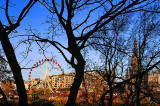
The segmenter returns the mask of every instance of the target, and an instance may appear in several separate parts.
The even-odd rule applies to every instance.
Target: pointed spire
[[[136,56],[137,58],[138,54],[137,45],[137,41],[135,37],[134,41],[134,45],[133,52],[132,56]]]
[[[138,55],[137,42],[136,37],[134,40],[134,46],[132,55],[131,64],[131,70],[130,74],[133,74],[138,71]]]
[[[130,78],[129,77],[129,69],[127,67],[126,74],[126,79]]]

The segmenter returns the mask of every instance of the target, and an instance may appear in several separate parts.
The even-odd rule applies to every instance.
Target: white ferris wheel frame
[[[33,86],[31,83],[31,79],[32,81],[31,76],[32,71],[36,71],[34,69],[38,67],[40,67],[40,70],[41,68],[44,75],[44,81],[43,83],[47,83],[48,84],[48,88],[50,89],[52,93],[55,93],[57,91],[61,88],[64,81],[64,71],[58,62],[53,59],[42,59],[40,60],[34,64],[30,70],[28,78],[29,82],[28,89],[29,87],[29,91]],[[46,79],[48,75],[49,77],[49,75],[48,71],[51,71],[53,70],[51,69],[55,69],[55,71],[56,71],[60,70],[62,74],[60,77],[61,79],[61,85],[55,90],[54,91],[51,85],[49,80],[45,79],[45,77]],[[49,65],[44,63],[50,63],[51,65],[49,66],[53,66],[49,69],[51,70],[48,70],[48,66]],[[42,68],[43,63],[45,66]],[[58,68],[56,67],[55,66],[55,65],[59,67]],[[57,79],[56,82],[57,84]]]

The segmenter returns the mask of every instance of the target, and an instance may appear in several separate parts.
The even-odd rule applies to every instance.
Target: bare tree
[[[68,43],[67,47],[66,47],[59,42],[55,41],[53,40],[55,39],[47,39],[36,36],[34,37],[39,38],[35,41],[45,42],[49,43],[59,50],[62,55],[66,61],[68,63],[75,69],[76,73],[74,81],[70,89],[70,94],[68,98],[68,100],[66,104],[68,106],[74,105],[80,85],[83,79],[84,75],[85,60],[81,52],[86,46],[87,48],[87,43],[86,43],[88,40],[96,31],[104,26],[110,22],[116,17],[122,14],[126,14],[126,13],[139,11],[143,10],[144,12],[144,7],[146,7],[153,4],[158,1],[153,0],[149,1],[143,0],[122,0],[118,1],[114,0],[113,1],[109,0],[86,0],[82,1],[78,0],[63,0],[59,1],[53,0],[52,1],[48,0],[40,0],[39,2],[45,6],[51,13],[52,14],[57,16],[58,22],[61,26],[65,33],[67,37],[67,41]],[[82,20],[79,20],[78,17],[79,17],[78,13],[83,13],[81,12],[86,11],[85,8],[87,8],[87,11]],[[72,55],[68,57],[67,57],[64,51],[66,51]],[[97,14],[99,13],[99,16],[96,16],[92,14]],[[102,10],[106,11],[105,12],[98,12]],[[95,19],[92,21],[90,20]],[[75,32],[78,31],[78,33]]]
[[[7,59],[12,71],[14,79],[15,79],[15,81],[17,88],[19,99],[19,104],[22,106],[22,105],[26,105],[28,104],[27,101],[27,96],[23,80],[21,72],[21,69],[16,58],[14,50],[11,43],[9,39],[9,35],[13,32],[14,32],[15,29],[20,26],[21,21],[23,20],[28,13],[29,11],[36,2],[38,0],[30,0],[26,5],[21,11],[19,15],[15,17],[18,17],[14,23],[11,19],[11,16],[9,14],[9,8],[10,0],[6,0],[5,6],[1,8],[4,11],[4,15],[2,16],[6,17],[6,21],[8,22],[2,22],[4,21],[0,20],[0,33],[1,37],[0,38],[1,44]]]
[[[135,39],[135,37],[138,41],[138,45],[136,40],[134,44],[134,48],[132,52],[127,52],[127,48],[122,46],[124,43],[125,45],[124,40],[121,42],[116,43],[119,34],[116,29],[120,28],[124,28],[121,26],[116,26],[117,24],[121,25],[121,22],[123,23],[123,19],[116,24],[114,24],[115,28],[115,34],[110,32],[110,30],[114,30],[114,28],[107,27],[110,25],[104,27],[97,31],[99,32],[93,35],[95,35],[89,38],[92,39],[89,43],[93,48],[97,50],[103,55],[102,59],[106,60],[104,61],[105,65],[104,64],[105,69],[100,69],[106,71],[102,72],[101,73],[101,74],[108,83],[110,87],[102,96],[102,105],[105,105],[103,101],[104,101],[105,96],[108,92],[110,95],[109,104],[107,105],[111,106],[112,104],[112,99],[114,88],[120,87],[120,84],[124,85],[123,84],[131,86],[129,97],[124,99],[132,100],[134,104],[135,102],[137,106],[141,105],[140,101],[141,101],[143,97],[151,97],[154,102],[159,103],[159,102],[153,95],[149,94],[148,93],[148,81],[147,76],[148,78],[148,72],[155,67],[158,67],[159,61],[156,59],[159,58],[159,41],[158,43],[159,37],[158,38],[159,34],[158,28],[159,30],[159,25],[158,14],[149,13],[145,12],[141,12],[140,18],[137,18],[137,23],[132,24],[128,29],[133,26],[133,31],[131,35]],[[130,74],[129,78],[125,79],[124,74],[123,76],[124,78],[116,76],[115,71],[115,70],[118,66],[118,72],[120,68],[119,64],[122,62],[120,62],[124,56],[127,57],[131,58],[132,56],[132,61],[128,64],[131,66],[129,70]],[[119,79],[120,83],[115,84],[114,82],[115,78]],[[156,60],[155,64],[151,65],[151,61],[154,59]],[[125,34],[127,31],[126,32],[122,30],[117,30],[123,32],[123,36],[125,39]],[[126,71],[121,71],[123,75]],[[118,56],[118,58],[114,58],[114,56]],[[132,45],[128,46],[132,48],[133,44]],[[140,16],[137,13],[136,16]],[[123,61],[122,64],[126,64]],[[120,55],[116,54],[118,53],[122,55]],[[115,22],[113,19],[113,23]],[[130,42],[130,39],[129,41],[126,42]],[[127,58],[124,59],[127,60]],[[127,90],[126,93],[128,92]],[[128,100],[127,103],[129,102]]]
[[[132,57],[131,63],[129,63],[130,66],[128,76],[130,76],[126,79],[123,79],[119,77],[122,82],[113,85],[112,89],[107,90],[102,96],[102,103],[104,100],[104,96],[108,93],[112,92],[116,86],[120,86],[120,84],[124,85],[122,84],[128,85],[129,83],[130,89],[127,89],[126,94],[127,94],[129,90],[129,94],[127,103],[131,104],[132,103],[128,103],[132,101],[133,105],[134,103],[138,106],[141,105],[141,101],[143,97],[150,97],[152,98],[150,99],[159,104],[159,101],[153,96],[151,92],[148,95],[148,72],[149,72],[154,68],[158,67],[159,63],[158,59],[160,54],[159,53],[159,42],[157,41],[159,38],[159,30],[158,32],[159,26],[159,21],[157,18],[157,14],[142,12],[140,16],[136,22],[138,23],[134,24],[133,32],[131,31],[134,37],[134,47],[132,53],[132,55],[128,57],[130,58]],[[106,44],[103,44],[103,37],[98,37],[99,41],[94,40],[91,42],[93,46],[97,50],[99,50],[104,56],[102,57],[109,57],[110,54],[112,58],[105,58],[108,59],[108,63],[105,67],[108,66],[107,74],[106,75],[108,79],[111,75],[113,78],[117,78],[111,73],[108,74],[110,68],[116,60],[111,59],[114,57],[113,52],[109,51],[115,49],[119,52],[124,55],[118,55],[118,57],[121,57],[129,55],[130,53],[125,52],[126,50],[122,48],[118,49],[115,45],[111,45],[110,42],[112,42],[112,43],[116,41],[115,39],[111,39],[111,41],[105,41]],[[112,34],[113,38],[115,34],[109,33],[110,28],[106,33],[104,28],[100,30],[103,31],[107,34],[107,33]],[[153,59],[156,60],[154,64],[150,64]],[[110,79],[106,81],[108,81],[109,82],[114,80]],[[109,63],[113,63],[111,65],[109,67]],[[138,41],[138,45],[136,39],[135,41],[135,37]],[[123,44],[123,42],[119,43],[117,44]],[[101,35],[101,32],[97,34]],[[105,47],[109,49],[107,51]],[[110,98],[112,98],[112,95],[110,95]],[[104,55],[105,54],[109,54],[108,55]],[[126,73],[125,71],[122,73]]]
[[[127,45],[125,45],[125,41],[126,43],[128,38],[126,38],[124,37],[124,33],[128,32],[127,31],[126,27],[127,29],[130,25],[129,22],[129,18],[132,16],[126,15],[116,17],[113,21],[112,19],[111,23],[105,26],[99,30],[91,37],[89,42],[87,43],[92,46],[91,47],[97,51],[99,51],[101,55],[102,66],[100,66],[101,68],[97,71],[103,78],[103,80],[107,82],[108,86],[108,88],[104,91],[109,90],[108,103],[109,106],[112,106],[114,97],[113,96],[114,91],[116,91],[116,90],[111,88],[116,85],[117,81],[115,80],[124,80],[124,73],[125,68],[123,60],[127,59],[127,48],[126,50]],[[103,101],[105,95],[103,93],[101,99],[101,104],[104,105],[104,99]]]
[[[5,104],[9,105],[8,102],[6,95],[2,87],[2,82],[3,84],[5,80],[6,81],[8,79],[12,79],[12,75],[11,70],[8,70],[7,65],[8,65],[7,62],[2,55],[2,54],[1,52],[0,61],[0,81],[1,83],[0,92],[2,96],[2,99],[1,99],[4,105]]]
[[[0,56],[0,81],[3,82],[8,79],[12,79],[13,78],[11,70],[9,70],[8,65],[8,60],[7,62],[1,54]]]
[[[148,91],[149,91],[148,87],[148,74],[149,72],[145,74],[141,74],[142,72],[148,68],[148,67],[154,65],[151,63],[154,59],[156,64],[158,62],[157,57],[158,59],[160,54],[159,47],[159,42],[156,41],[159,39],[159,31],[158,31],[160,26],[158,16],[159,15],[151,13],[143,12],[142,12],[139,19],[138,29],[137,31],[133,30],[138,33],[135,33],[135,37],[136,37],[138,42],[137,45],[137,56],[136,56],[138,60],[137,62],[138,67],[137,68],[137,73],[140,74],[136,77],[135,86],[135,95],[136,105],[140,105],[140,101],[142,96],[140,95],[147,95]],[[156,98],[152,99],[153,101],[159,103],[160,103]],[[156,68],[158,65],[155,66],[155,67]],[[152,8],[154,8],[153,6]],[[151,71],[150,69],[149,71]],[[135,70],[136,72],[136,69]]]

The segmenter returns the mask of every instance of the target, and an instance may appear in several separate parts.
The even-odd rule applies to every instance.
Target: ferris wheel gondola
[[[53,59],[43,59],[41,60],[40,60],[34,64],[32,68],[30,70],[28,78],[29,82],[28,88],[30,89],[28,90],[33,89],[40,89],[40,88],[44,89],[48,89],[52,92],[50,93],[54,93],[59,90],[62,86],[64,78],[64,72],[62,68],[58,62]],[[53,76],[57,76],[56,79],[53,79]],[[60,83],[58,87],[54,85],[57,85],[58,84],[56,83]]]

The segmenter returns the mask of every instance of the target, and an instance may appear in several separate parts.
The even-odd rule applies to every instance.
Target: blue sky
[[[31,25],[34,30],[34,28],[39,32],[41,32],[41,36],[45,36],[42,34],[46,33],[47,30],[49,25],[44,22],[47,20],[47,16],[49,16],[49,12],[41,5],[38,3],[36,4],[35,4],[28,14],[23,20],[18,28],[16,29],[18,33],[13,33],[15,34],[10,35],[10,37],[13,36],[27,34],[25,29],[29,28],[29,25]],[[33,64],[42,59],[45,58],[44,55],[39,53],[39,49],[37,46],[37,44],[33,43],[31,47],[32,48],[32,52],[30,52],[27,58],[22,62],[21,62],[23,59],[23,53],[21,52],[24,52],[26,45],[24,44],[17,46],[19,47],[15,49],[16,56],[19,63],[22,68],[25,67],[25,68],[32,67],[33,65]],[[70,68],[70,67],[65,61],[63,57],[61,55],[54,47],[50,46],[45,54],[47,57],[48,58],[52,58],[52,56],[54,56],[58,63],[61,65],[65,72],[69,72],[74,70]],[[28,1],[29,0],[10,0],[12,4],[10,5],[15,7],[9,7],[9,15],[12,16],[18,16],[20,12],[25,5]],[[67,42],[65,34],[58,31],[61,35],[56,37],[55,39],[64,45],[67,45]],[[17,37],[15,38],[10,39],[12,43],[13,47],[16,47],[20,41],[25,39],[22,37]],[[26,80],[28,79],[29,71],[28,69],[24,69],[22,72],[24,79]],[[80,16],[79,19],[74,19],[75,22],[78,22],[85,17],[82,17],[85,15],[85,11],[82,13],[76,13]],[[95,55],[98,53],[92,52],[88,55],[90,56],[92,60],[96,60]],[[2,22],[6,22],[6,17],[5,19],[4,15],[1,15],[0,20],[1,18]],[[1,5],[5,5],[4,1],[0,0],[1,1]],[[0,14],[4,14],[4,11],[0,10]],[[74,33],[78,34],[77,32]],[[90,19],[93,20],[95,19]]]
[[[36,33],[40,32],[40,36],[42,37],[46,37],[46,33],[48,29],[49,25],[50,24],[46,24],[47,16],[51,16],[49,12],[43,6],[38,3],[36,3],[31,9],[28,14],[22,21],[19,28],[16,29],[18,33],[14,33],[10,35],[10,37],[18,35],[22,35],[31,34],[25,31],[31,26],[34,29],[36,29],[35,33]],[[17,46],[19,47],[15,49],[16,56],[19,63],[21,67],[29,68],[33,66],[34,64],[40,60],[45,58],[44,55],[39,53],[39,48],[35,42],[34,42],[31,47],[32,52],[30,52],[27,58],[22,62],[21,62],[23,59],[23,53],[25,50],[27,46],[24,44]],[[66,73],[67,72],[73,72],[73,70],[66,62],[60,53],[52,46],[50,46],[45,53],[45,54],[47,58],[52,58],[54,55],[55,60],[59,63]],[[29,0],[9,0],[12,2],[9,8],[9,15],[12,16],[16,16],[15,19],[16,19],[23,8]],[[101,9],[99,10],[98,10],[93,14],[91,14],[91,17],[88,22],[73,33],[77,36],[79,36],[81,33],[82,29],[90,23],[95,22],[98,18],[104,12],[98,12],[103,10]],[[85,16],[87,16],[89,9],[94,8],[95,4],[93,7],[90,7],[81,11],[75,12],[76,18],[73,18],[73,20],[74,24],[78,24],[85,19]],[[54,41],[55,40],[66,46],[67,46],[67,39],[65,33],[58,29],[56,29],[56,36],[54,37]],[[97,51],[89,50],[89,55],[88,53],[87,57],[94,62],[101,64],[101,62],[99,59],[99,54]],[[10,39],[14,48],[15,47],[19,44],[20,41],[26,39],[23,37],[15,37],[17,38]],[[29,69],[24,69],[22,72],[24,79],[27,80],[28,78],[29,73]],[[7,24],[6,21],[6,19],[4,15],[4,11],[2,10],[0,10],[1,17],[0,18],[3,24]],[[5,4],[4,0],[0,0],[0,6],[4,6]],[[121,36],[126,36],[131,34],[126,33]],[[66,52],[64,53],[68,55],[66,56],[71,56]],[[128,62],[128,61],[129,60],[125,61]],[[136,19],[136,14],[135,17]]]
[[[32,27],[38,29],[36,30],[42,33],[42,34],[47,31],[48,25],[43,23],[46,21],[47,14],[48,16],[48,11],[42,6],[37,3],[37,5],[36,3],[32,9],[31,9],[29,13],[24,19],[21,23],[20,27],[17,28],[18,33],[14,33],[13,35],[10,35],[10,37],[12,36],[24,34],[27,34],[25,30],[27,28],[28,28],[30,24]],[[41,54],[39,54],[37,46],[34,42],[31,47],[32,48],[32,52],[30,52],[28,57],[21,63],[20,63],[21,67],[32,67],[34,63],[41,59],[46,58]],[[47,58],[52,58],[52,56],[55,56],[55,58],[65,71],[68,70],[68,66],[61,55],[60,54],[55,48],[51,47],[50,47],[47,52],[46,54]],[[15,8],[9,8],[9,14],[12,16],[18,16],[18,15],[21,10],[25,5],[28,1],[29,0],[14,0]],[[23,43],[22,45],[15,49],[16,56],[19,62],[20,62],[23,60],[22,52],[25,50],[25,46]],[[15,37],[17,38],[10,39],[13,46],[16,47],[20,40],[24,39],[20,37]],[[22,73],[24,77],[25,80],[28,79],[29,70],[23,70]],[[62,44],[66,43],[64,36],[63,36],[55,38],[59,41],[63,43]],[[6,18],[2,15],[1,15],[0,20],[1,18],[2,22],[6,22],[5,19]],[[5,13],[2,11],[1,11],[0,12],[1,14]],[[3,4],[5,3],[0,2]],[[13,0],[10,1],[13,2]],[[19,8],[16,8],[17,7]]]
[[[45,33],[47,32],[49,25],[44,22],[47,20],[47,16],[50,16],[48,11],[41,5],[38,3],[36,3],[31,9],[28,14],[23,20],[21,23],[20,27],[19,27],[16,29],[18,33],[13,33],[15,34],[10,35],[10,37],[12,36],[19,35],[28,34],[26,31],[29,27],[30,26],[38,32],[40,32],[42,37],[46,36]],[[26,45],[24,44],[21,45],[16,48],[15,51],[17,58],[21,67],[29,68],[33,66],[36,62],[44,58],[45,58],[44,55],[39,53],[39,48],[38,48],[36,43],[33,43],[31,47],[32,52],[30,52],[27,58],[22,62],[21,62],[23,59],[23,53],[26,48]],[[54,56],[58,63],[61,65],[65,72],[69,72],[74,70],[70,68],[70,67],[65,61],[64,59],[59,52],[54,47],[50,46],[45,54],[47,57],[48,58],[52,58],[52,56]],[[14,8],[12,7],[9,8],[9,15],[18,16],[19,14],[19,13],[25,5],[29,0],[10,0],[10,1],[15,3]],[[64,32],[63,34],[60,30],[56,30],[57,32],[60,36],[55,36],[55,40],[66,46],[67,46],[67,40]],[[87,14],[89,8],[80,12],[74,13],[79,17],[72,20],[76,23],[78,23],[84,19]],[[98,60],[99,56],[98,52],[90,50],[89,51],[88,58],[89,58],[95,62],[100,63],[100,60]],[[20,41],[25,39],[22,37],[15,37],[17,38],[10,39],[12,43],[13,46],[16,47]],[[92,13],[92,18],[90,18],[89,22],[97,21],[95,20],[103,13],[98,11],[93,14]],[[23,70],[22,72],[25,80],[29,79],[28,78],[29,70]],[[74,32],[78,37],[79,35],[78,31],[79,32],[81,32],[82,28],[84,28],[84,26],[80,27],[76,33],[76,31]],[[1,22],[6,22],[5,19],[4,15],[2,15],[0,18],[3,21]],[[5,13],[1,10],[0,9],[0,14],[3,14]],[[1,2],[4,0],[0,0]],[[88,23],[84,24],[87,25],[87,24]],[[68,53],[67,56],[69,56]],[[3,2],[2,4],[4,4]],[[91,8],[93,8],[92,6]]]

